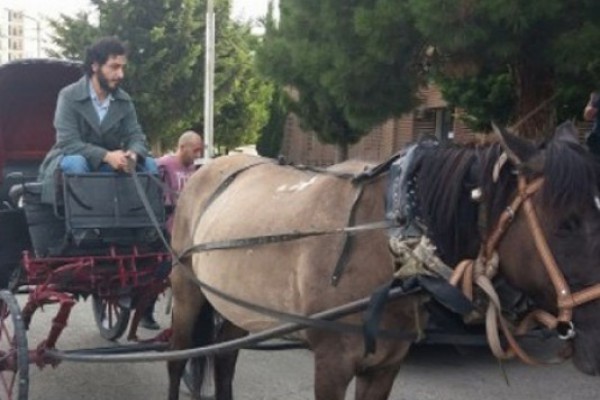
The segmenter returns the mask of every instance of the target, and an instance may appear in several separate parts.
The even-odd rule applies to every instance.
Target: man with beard
[[[54,120],[54,126],[56,130],[56,143],[49,152],[40,168],[40,179],[43,183],[41,200],[45,203],[54,202],[55,182],[55,172],[59,168],[64,172],[75,174],[98,171],[127,171],[128,159],[136,160],[139,169],[158,174],[156,163],[149,155],[146,138],[138,122],[136,112],[131,98],[120,86],[123,79],[127,58],[125,45],[117,38],[110,37],[101,39],[87,49],[84,65],[85,75],[78,81],[62,89],[58,96]]]

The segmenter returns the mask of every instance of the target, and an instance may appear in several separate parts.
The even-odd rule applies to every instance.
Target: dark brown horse
[[[440,147],[428,150],[418,166],[417,177],[419,213],[443,260],[452,265],[463,259],[476,257],[483,239],[492,231],[504,209],[517,195],[517,175],[529,181],[543,176],[542,189],[531,193],[530,199],[551,252],[573,292],[600,283],[600,218],[597,177],[594,164],[572,136],[572,126],[562,126],[553,139],[539,148],[510,136],[505,136],[504,144],[510,160],[502,169],[497,161],[503,149],[499,145],[477,148]],[[232,304],[201,290],[182,271],[190,268],[201,281],[249,302],[276,310],[305,315],[310,315],[369,295],[378,287],[392,279],[394,264],[385,231],[369,231],[356,235],[345,259],[344,272],[336,287],[331,284],[331,277],[344,247],[343,235],[331,235],[244,248],[204,252],[185,257],[172,273],[171,280],[174,300],[172,350],[204,344],[211,324],[208,305],[214,307],[226,320],[221,340],[274,327],[281,322]],[[180,254],[193,244],[297,231],[322,230],[346,226],[352,213],[354,225],[383,220],[387,175],[383,174],[362,183],[362,194],[358,196],[359,186],[350,179],[329,173],[311,172],[248,156],[231,156],[212,161],[192,177],[179,200],[173,233],[173,249]],[[320,400],[343,400],[350,380],[356,378],[356,400],[382,400],[388,398],[392,384],[411,343],[399,340],[378,340],[375,354],[366,355],[362,336],[306,328],[297,335],[315,354],[315,399]],[[557,314],[557,297],[521,207],[503,235],[497,247],[503,276],[512,284],[529,295],[545,310]],[[600,301],[592,300],[574,310],[572,320],[577,333],[573,341],[575,365],[585,373],[600,374]],[[426,318],[421,297],[411,296],[391,301],[386,305],[380,324],[383,329],[415,331],[418,319]],[[215,359],[217,400],[232,399],[231,382],[237,354],[231,353]],[[177,399],[185,362],[169,362],[169,399]],[[332,169],[354,174],[364,171],[365,163],[349,162]],[[471,189],[482,187],[486,217],[481,219],[481,205],[471,199]],[[361,324],[362,312],[343,318],[344,322]]]

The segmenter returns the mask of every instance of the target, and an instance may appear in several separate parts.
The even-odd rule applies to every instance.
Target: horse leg
[[[398,373],[400,368],[400,363],[397,365],[370,369],[357,374],[356,381],[356,389],[355,400],[388,400],[393,384],[394,380]]]
[[[215,356],[214,362],[215,376],[216,400],[233,400],[233,381],[237,359],[239,354],[239,350],[238,350]],[[224,321],[217,338],[219,342],[224,342],[245,336],[248,333],[239,328],[228,321]]]
[[[353,378],[355,373],[355,365],[354,360],[344,357],[345,353],[339,336],[331,336],[331,339],[319,341],[317,346],[313,346],[315,365],[315,375],[314,379],[315,383],[314,389],[315,393],[315,400],[344,400],[348,385]]]
[[[171,275],[171,285],[173,289],[172,334],[170,345],[170,350],[180,350],[189,348],[198,342],[198,334],[207,328],[212,333],[212,318],[201,318],[202,315],[211,314],[210,307],[198,287],[193,284],[178,268],[187,268],[187,266],[176,266]],[[178,400],[180,384],[187,360],[175,360],[167,362],[167,367],[169,375],[169,400]]]
[[[357,370],[355,400],[387,400],[393,387],[394,380],[398,373],[402,364],[408,353],[411,346],[410,342],[391,340],[377,340],[377,351],[368,358],[364,360],[365,364]],[[407,327],[418,326],[425,323],[426,319],[423,315],[415,313],[415,305],[419,306],[423,298],[415,298],[416,303],[412,301],[399,304],[395,314],[389,313],[384,315],[381,326],[385,329],[393,329],[394,325],[401,322],[401,326]]]

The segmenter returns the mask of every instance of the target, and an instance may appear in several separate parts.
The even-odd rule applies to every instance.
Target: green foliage
[[[257,152],[262,156],[274,158],[280,155],[282,141],[284,134],[284,130],[287,117],[287,110],[285,106],[283,98],[284,94],[282,88],[274,88],[269,108],[269,119],[267,123],[263,128],[259,139],[257,143]]]
[[[600,38],[600,3],[596,0],[550,0],[543,2],[518,0],[355,0],[342,2],[334,0],[281,0],[281,23],[267,30],[264,50],[258,54],[262,69],[279,84],[292,89],[292,110],[298,113],[304,126],[316,131],[322,141],[329,143],[353,144],[373,126],[389,117],[399,115],[415,105],[415,92],[426,76],[438,84],[449,102],[467,112],[467,124],[477,130],[486,129],[492,119],[508,124],[514,123],[551,97],[554,107],[543,108],[527,120],[522,131],[537,137],[560,118],[579,116],[590,91],[600,86],[600,57],[596,51]]]
[[[172,145],[183,130],[191,128],[201,131],[203,123],[205,59],[205,24],[206,0],[91,0],[99,14],[99,26],[92,26],[84,13],[73,19],[64,16],[52,23],[55,30],[54,41],[62,51],[55,55],[73,58],[83,58],[83,48],[102,36],[115,35],[128,43],[130,50],[127,75],[123,86],[133,96],[141,123],[151,140],[161,142],[167,146]],[[230,0],[215,0],[216,21],[215,124],[215,145],[231,148],[254,142],[266,121],[270,85],[256,75],[252,66],[253,48],[256,42],[247,26],[229,20]]]
[[[218,93],[227,93],[227,96],[220,96],[218,107],[219,111],[217,132],[219,145],[228,149],[233,149],[241,144],[256,143],[263,127],[267,123],[269,116],[269,104],[272,94],[272,84],[259,77],[255,71],[253,47],[257,46],[247,27],[242,25],[236,25],[229,33],[228,39],[230,47],[237,50],[227,55],[221,54],[220,59],[227,73],[221,74],[218,84]]]
[[[513,90],[515,84],[509,71],[495,73],[481,72],[475,76],[450,79],[442,75],[437,77],[436,83],[440,86],[444,99],[452,105],[468,106],[466,113],[462,116],[463,120],[468,127],[478,132],[490,130],[489,122],[493,121],[507,126],[514,113],[515,94]]]
[[[329,143],[344,144],[356,142],[362,133],[350,127],[341,110],[327,90],[321,90],[320,71],[326,71],[325,54],[321,44],[326,38],[320,34],[318,27],[308,25],[312,14],[319,10],[319,1],[309,0],[300,4],[296,2],[281,2],[281,23],[278,29],[267,30],[263,45],[258,52],[258,61],[259,69],[277,82],[280,86],[287,87],[290,94],[290,110],[296,113],[300,118],[303,128],[310,131],[314,130],[322,141]],[[305,36],[317,39],[318,45],[312,45]]]
[[[542,127],[554,124],[556,115],[561,118],[579,115],[589,93],[594,87],[589,84],[600,79],[600,60],[597,49],[600,38],[600,2],[593,0],[550,0],[543,2],[516,0],[406,0],[417,27],[435,51],[429,61],[435,72],[436,80],[455,103],[477,119],[480,126],[506,112],[514,104],[508,120],[514,123],[547,99],[555,96],[556,110],[551,107],[542,110],[532,119],[532,123]],[[498,88],[494,83],[509,82],[512,94],[507,97],[503,87],[501,97],[492,92],[486,94],[485,87]],[[458,95],[455,90],[459,88],[467,93]]]
[[[84,49],[100,36],[99,29],[91,24],[87,13],[79,13],[75,17],[63,16],[57,20],[50,20],[49,23],[54,32],[51,36],[53,43],[57,46],[59,50],[52,48],[46,49],[50,57],[71,59],[76,60],[82,60],[84,55]]]
[[[280,85],[289,88],[291,110],[298,114],[304,127],[315,131],[323,142],[338,144],[343,147],[357,142],[373,126],[392,116],[406,112],[416,104],[414,93],[420,78],[414,69],[414,55],[418,54],[421,42],[415,39],[416,33],[401,12],[393,12],[395,3],[391,0],[359,0],[348,2],[341,2],[334,0],[307,0],[300,2],[292,0],[280,0],[281,21],[278,27],[268,26],[263,48],[258,53],[259,68]]]

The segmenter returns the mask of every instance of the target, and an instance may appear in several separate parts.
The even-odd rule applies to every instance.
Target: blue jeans
[[[60,166],[63,172],[71,174],[77,174],[93,172],[116,172],[108,163],[101,163],[98,169],[92,172],[92,169],[86,158],[80,155],[68,155],[63,157],[60,163]],[[155,159],[150,157],[146,157],[143,163],[137,165],[137,169],[141,171],[146,171],[154,174],[158,174],[158,168]]]

